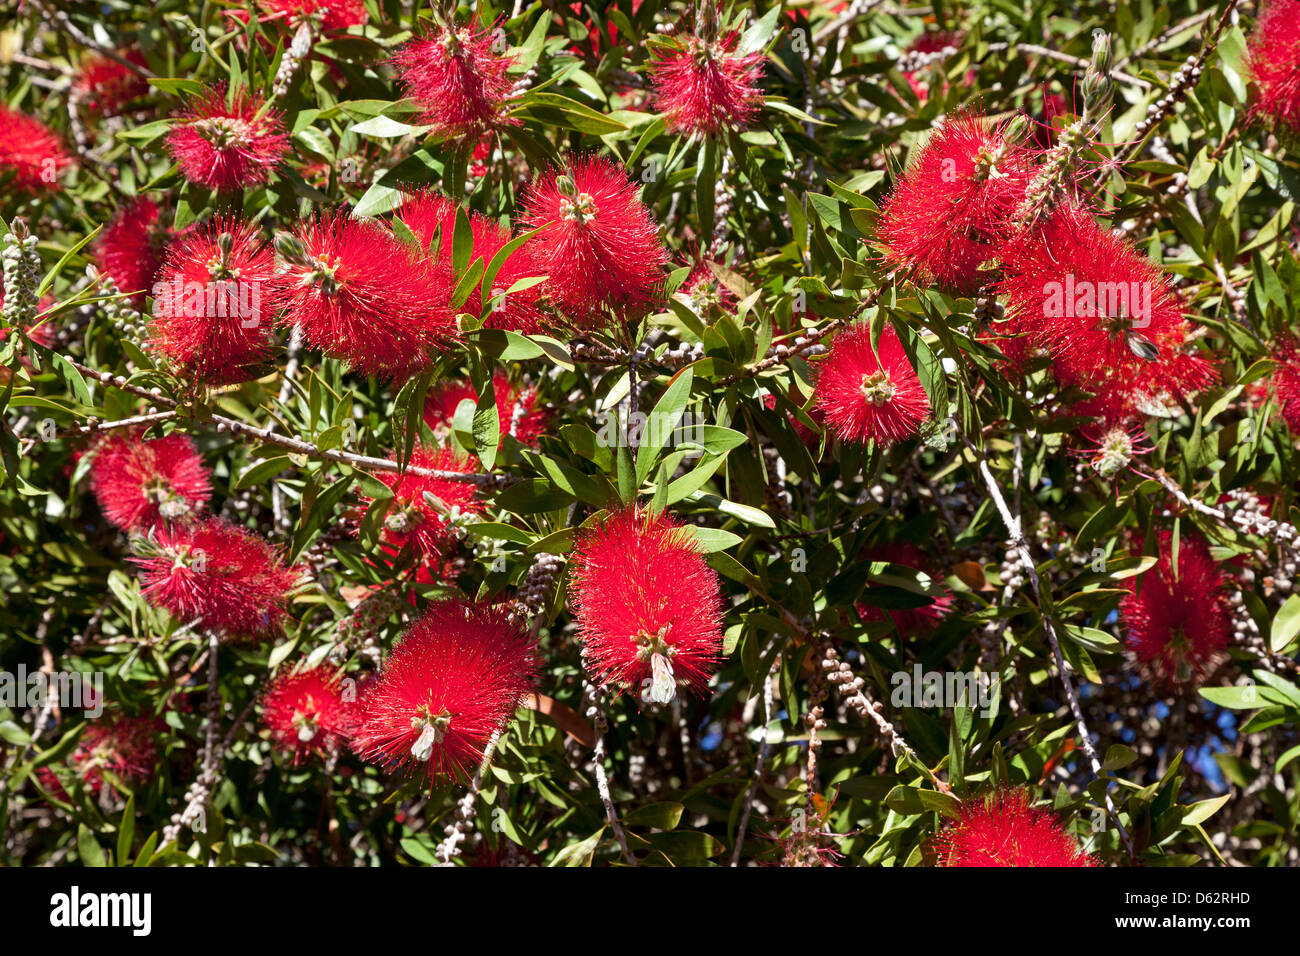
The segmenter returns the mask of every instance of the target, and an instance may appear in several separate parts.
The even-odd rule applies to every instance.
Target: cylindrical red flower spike
[[[1154,398],[1164,394],[1180,399],[1215,382],[1217,375],[1209,361],[1185,351],[1191,330],[1165,273],[1115,233],[1101,229],[1087,213],[1073,206],[1062,206],[1035,232],[1009,243],[1004,254],[1005,277],[999,286],[1008,296],[1007,318],[1013,327],[1050,351],[1061,384],[1075,384],[1095,394],[1117,388]]]
[[[286,568],[268,543],[246,530],[214,518],[195,525],[156,525],[150,539],[136,542],[142,556],[131,559],[140,566],[144,597],[151,603],[166,610],[183,623],[196,622],[200,629],[215,631],[229,638],[268,636],[278,630],[291,589],[297,584],[301,572],[296,568]]]
[[[281,17],[290,22],[296,22],[301,19],[319,17],[321,28],[327,31],[342,31],[351,26],[364,24],[369,19],[363,0],[259,0],[259,7],[269,17]]]
[[[1251,108],[1254,115],[1266,117],[1300,134],[1300,3],[1295,0],[1266,0],[1261,6],[1258,19],[1248,45],[1248,66],[1255,83],[1255,97]]]
[[[717,573],[710,568],[693,537],[668,514],[628,508],[614,512],[597,525],[579,532],[571,559],[570,598],[575,611],[585,664],[595,679],[603,685],[633,690],[643,702],[667,703],[683,688],[702,694],[720,656],[724,605]]]
[[[1277,364],[1274,372],[1268,381],[1268,385],[1276,396],[1281,416],[1293,433],[1300,434],[1300,342],[1290,338],[1286,338],[1277,343],[1272,351],[1272,357]]]
[[[280,279],[287,304],[286,322],[298,326],[308,344],[345,361],[359,373],[401,382],[430,364],[430,349],[443,347],[458,334],[451,308],[450,272],[400,241],[381,223],[334,214],[301,222],[294,236],[279,234],[275,246],[285,264]]]
[[[534,387],[515,388],[504,372],[498,371],[494,376],[493,383],[501,434],[513,436],[524,445],[536,447],[538,439],[545,429],[551,415],[544,409],[536,409],[537,393]],[[477,394],[470,382],[445,382],[429,390],[423,417],[437,438],[444,439],[450,434],[456,409],[466,399],[477,403]]]
[[[483,503],[475,498],[475,485],[470,482],[405,473],[382,472],[376,477],[393,490],[393,500],[385,518],[382,537],[385,542],[400,549],[409,546],[421,555],[441,555],[454,540],[463,524],[483,511]],[[410,466],[445,472],[472,473],[476,471],[476,463],[450,448],[429,448],[421,446],[414,449]]]
[[[872,440],[887,446],[915,434],[930,412],[928,397],[893,328],[886,325],[878,344],[878,356],[872,352],[869,326],[861,323],[838,335],[818,373],[814,394],[817,408],[823,413],[826,425],[841,441],[863,443]]]
[[[1009,123],[995,123],[970,114],[955,114],[921,147],[881,209],[877,236],[887,248],[887,260],[897,266],[915,271],[921,279],[962,295],[972,293],[995,276],[980,266],[998,257],[1011,230],[1011,217],[1022,200],[1034,173],[1032,154],[1016,144],[1029,123],[1018,117],[1013,128]]]
[[[1045,809],[1032,806],[1030,794],[1025,789],[1007,789],[965,801],[959,821],[945,828],[933,841],[937,865],[945,867],[1094,867],[1099,865],[1096,859],[1082,850],[1053,814]]]
[[[621,320],[637,319],[660,301],[668,258],[651,215],[637,196],[637,189],[623,169],[605,158],[574,156],[565,170],[552,170],[530,184],[524,201],[526,226],[542,230],[530,242],[533,263],[548,277],[547,290],[553,302],[577,325],[591,329],[605,325],[611,316]]]
[[[427,775],[431,783],[464,782],[472,776],[494,734],[503,730],[526,693],[535,685],[540,665],[534,641],[505,607],[448,602],[433,605],[403,636],[388,658],[378,680],[363,693],[352,747],[364,759],[398,772]]]
[[[154,290],[155,302],[151,344],[184,375],[202,383],[223,384],[246,380],[251,375],[249,368],[265,360],[269,353],[269,332],[284,295],[277,280],[274,254],[255,226],[229,218],[211,221],[198,231],[173,243]]]
[[[133,717],[114,713],[88,722],[70,759],[73,770],[78,773],[90,794],[97,797],[105,787],[116,793],[105,774],[110,774],[124,784],[131,785],[144,782],[157,771],[159,759],[155,736],[161,728],[160,721],[153,717],[144,715]],[[68,798],[55,773],[44,767],[37,772],[43,786],[59,798]]]
[[[301,763],[312,754],[326,756],[337,753],[349,740],[356,718],[355,683],[345,684],[344,679],[332,669],[323,666],[283,673],[276,677],[268,689],[262,701],[262,722],[275,746],[291,755],[295,764]]]
[[[752,123],[763,103],[763,95],[758,86],[763,70],[763,54],[758,52],[741,55],[734,53],[739,35],[734,33],[712,40],[693,34],[670,37],[666,46],[655,50],[651,66],[656,108],[666,116],[668,131],[716,137],[726,132],[744,130]]]
[[[96,56],[88,59],[81,64],[72,88],[88,111],[99,116],[117,116],[133,101],[148,95],[150,87],[144,76],[115,60],[105,56]],[[145,65],[143,54],[135,49],[122,53],[124,59],[141,67]]]
[[[1176,567],[1174,562],[1172,532],[1161,532],[1158,538],[1158,564],[1129,582],[1130,594],[1119,603],[1120,618],[1128,633],[1128,645],[1154,684],[1166,690],[1198,687],[1220,661],[1232,638],[1232,616],[1225,592],[1225,580],[1203,539],[1185,533],[1180,536]]]
[[[443,25],[403,46],[391,59],[409,96],[422,107],[419,122],[434,126],[437,132],[456,138],[479,138],[487,131],[512,123],[505,112],[514,82],[507,73],[515,59],[504,53],[508,45],[503,31],[480,26],[475,19],[463,27],[451,29]]]
[[[7,182],[6,189],[31,194],[55,192],[60,188],[58,177],[61,170],[73,162],[65,151],[58,136],[37,119],[24,115],[0,102],[0,179]]]
[[[289,149],[289,140],[277,111],[265,109],[261,98],[244,89],[236,89],[228,99],[225,88],[220,86],[208,90],[192,102],[166,136],[166,146],[186,180],[221,192],[232,192],[266,183]]]
[[[94,247],[99,269],[112,279],[119,292],[131,294],[136,307],[143,307],[145,294],[151,292],[163,263],[168,240],[168,232],[159,221],[159,211],[154,202],[139,196],[119,211],[101,234]]]
[[[92,487],[103,513],[111,522],[124,530],[146,529],[160,523],[189,520],[205,511],[211,492],[209,473],[193,442],[188,436],[178,432],[156,439],[145,440],[137,433],[114,431],[103,439],[95,449],[90,475]]]

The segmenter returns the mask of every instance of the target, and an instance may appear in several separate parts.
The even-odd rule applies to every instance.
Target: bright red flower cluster
[[[575,155],[564,170],[553,170],[531,183],[524,201],[526,224],[541,231],[531,240],[533,261],[548,277],[547,291],[553,303],[581,328],[603,327],[612,317],[622,320],[639,318],[660,300],[668,259],[655,224],[624,169],[607,159]]]
[[[143,715],[135,717],[116,714],[88,722],[70,758],[71,767],[78,773],[90,794],[97,797],[106,786],[112,794],[117,792],[106,774],[127,785],[144,782],[157,770],[158,754],[155,738],[161,728],[158,719]],[[67,799],[67,795],[54,772],[43,766],[37,774],[45,788],[58,797]]]
[[[505,373],[500,371],[494,375],[493,386],[498,413],[500,434],[512,436],[525,445],[535,448],[551,417],[547,410],[535,408],[538,396],[535,387],[514,387]],[[437,438],[444,439],[450,434],[456,409],[466,399],[477,403],[477,394],[470,382],[444,382],[427,393],[424,415],[426,422]]]
[[[434,605],[405,633],[390,655],[377,681],[364,692],[352,747],[364,759],[398,772],[426,774],[431,783],[467,781],[478,765],[491,738],[504,729],[523,697],[534,685],[541,665],[534,642],[505,607],[448,602]]]
[[[717,664],[721,648],[721,625],[724,608],[718,576],[707,564],[691,533],[666,513],[626,508],[579,532],[571,560],[570,591],[586,666],[600,684],[634,690],[642,701],[664,703],[672,699],[680,687],[702,694]]]
[[[270,17],[282,17],[291,22],[306,18],[319,17],[322,28],[326,31],[345,30],[351,26],[364,24],[368,18],[364,0],[259,0],[259,7]]]
[[[59,138],[40,121],[12,109],[0,101],[0,181],[8,189],[23,193],[49,193],[59,189],[58,174],[73,161],[65,152]]]
[[[477,138],[487,131],[511,124],[504,112],[514,83],[507,73],[515,60],[504,53],[504,34],[478,24],[476,19],[463,27],[454,29],[442,26],[408,43],[391,58],[408,93],[422,107],[420,122],[434,126],[439,133],[458,138]]]
[[[189,379],[210,384],[234,383],[251,377],[249,367],[265,360],[269,354],[269,332],[283,297],[283,287],[278,283],[274,254],[255,225],[230,218],[218,218],[172,244],[156,287],[151,345]]]
[[[143,75],[118,61],[105,56],[94,56],[82,63],[73,84],[73,88],[90,113],[100,116],[115,116],[121,114],[130,103],[147,95],[151,87]],[[123,51],[122,58],[141,67],[146,66],[143,54],[137,50]]]
[[[1276,344],[1272,352],[1272,357],[1277,364],[1269,383],[1278,401],[1281,415],[1293,433],[1300,434],[1300,343],[1291,338],[1286,338]]]
[[[464,520],[483,511],[484,504],[475,498],[474,483],[449,478],[421,476],[408,471],[404,473],[383,472],[376,476],[393,490],[393,499],[384,521],[382,537],[385,542],[399,549],[410,547],[420,556],[440,556],[455,539]],[[470,474],[476,470],[475,463],[452,448],[430,448],[419,446],[413,451],[410,466],[442,472]]]
[[[874,353],[868,325],[860,323],[837,336],[818,373],[814,394],[817,408],[823,414],[826,425],[840,441],[863,443],[872,440],[888,446],[915,434],[930,412],[929,399],[892,326],[886,326]]]
[[[1258,116],[1265,116],[1296,133],[1300,133],[1300,3],[1295,0],[1265,0],[1261,7],[1255,29],[1251,36],[1247,50],[1249,68],[1255,83],[1255,100],[1251,111]]]
[[[887,248],[887,261],[916,273],[921,280],[961,294],[971,294],[995,276],[981,267],[998,258],[1013,232],[1011,217],[1023,200],[1034,171],[1033,154],[1016,144],[1006,122],[998,123],[962,112],[948,118],[938,132],[921,148],[881,209],[877,236]]]
[[[715,137],[728,131],[741,131],[750,125],[764,102],[758,83],[762,75],[763,54],[757,52],[741,55],[733,53],[739,36],[732,33],[711,42],[694,35],[673,37],[666,48],[656,49],[651,65],[651,75],[655,90],[655,107],[666,115],[668,129],[675,133],[698,134]]]
[[[195,99],[166,136],[166,146],[186,180],[220,192],[233,192],[265,183],[290,148],[278,111],[266,107],[261,97],[243,89],[236,89],[228,96],[225,87],[214,87]]]
[[[177,432],[158,438],[146,440],[137,432],[118,431],[109,434],[95,449],[90,474],[92,488],[102,511],[111,522],[126,531],[149,528],[160,523],[188,520],[205,511],[211,492],[209,473],[193,442],[187,435]]]
[[[1158,539],[1158,564],[1129,583],[1130,594],[1120,602],[1120,617],[1128,633],[1128,645],[1155,685],[1165,689],[1181,689],[1200,685],[1218,663],[1232,638],[1232,618],[1225,594],[1225,580],[1203,539],[1185,534],[1180,537],[1175,565],[1171,532],[1161,532]]]
[[[349,363],[359,373],[403,381],[430,364],[432,349],[444,347],[458,332],[450,306],[449,270],[440,270],[435,262],[397,239],[383,223],[334,214],[301,221],[293,237],[282,235],[275,243],[285,266],[280,277],[287,306],[286,321],[297,326],[308,344]]]
[[[962,808],[960,820],[942,831],[933,842],[937,865],[947,867],[1094,867],[1098,865],[1095,858],[1081,850],[1076,842],[1048,810],[1032,806],[1030,794],[1024,789],[1004,789],[988,795],[983,799],[968,801]]]
[[[153,202],[143,197],[138,197],[118,211],[97,241],[95,251],[100,270],[112,279],[119,292],[131,294],[136,305],[143,306],[145,294],[152,291],[163,262],[169,235],[159,221],[159,210]]]
[[[347,685],[339,674],[325,667],[315,667],[280,674],[271,684],[262,701],[262,722],[274,744],[281,750],[291,754],[295,764],[302,763],[311,755],[327,756],[338,753],[347,743],[353,730],[356,716],[356,701],[354,685],[349,678]]]
[[[140,566],[144,597],[151,603],[166,610],[183,623],[197,622],[198,628],[215,631],[228,638],[263,637],[276,632],[285,613],[289,592],[297,583],[301,572],[296,568],[286,568],[266,540],[215,517],[193,525],[162,524],[155,527],[150,539],[137,542],[141,556],[132,559]]]

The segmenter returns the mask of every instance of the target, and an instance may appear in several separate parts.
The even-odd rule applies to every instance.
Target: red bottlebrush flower
[[[872,440],[887,446],[915,434],[930,412],[928,397],[893,328],[886,326],[878,344],[879,359],[872,351],[869,326],[860,323],[837,336],[818,374],[814,395],[817,407],[824,415],[827,426],[841,441],[863,443]]]
[[[514,82],[507,73],[515,58],[504,54],[504,34],[497,29],[481,27],[475,19],[463,27],[451,30],[443,25],[405,45],[391,59],[407,92],[424,109],[418,121],[433,126],[437,132],[454,138],[478,138],[488,131],[507,125],[517,125],[519,121],[506,118],[505,110]]]
[[[320,15],[322,28],[326,31],[340,31],[352,26],[366,23],[368,16],[363,0],[260,0],[259,7],[270,18],[282,17],[291,23]]]
[[[1224,592],[1225,580],[1203,539],[1186,535],[1180,536],[1176,570],[1173,558],[1172,533],[1162,531],[1158,538],[1158,563],[1128,583],[1130,594],[1119,603],[1120,618],[1128,632],[1128,645],[1154,682],[1166,689],[1183,689],[1199,685],[1215,667],[1232,638],[1232,617]]]
[[[131,559],[140,565],[144,598],[186,623],[197,620],[199,628],[216,631],[227,637],[260,637],[277,631],[290,592],[301,574],[297,568],[286,568],[268,543],[251,533],[217,518],[190,526],[161,524],[155,527],[152,539],[137,543],[143,556]]]
[[[97,241],[95,252],[100,270],[111,278],[120,292],[131,294],[136,307],[143,306],[145,294],[152,289],[163,263],[168,234],[159,221],[159,209],[149,200],[141,197],[133,200],[119,211]]]
[[[763,56],[760,52],[738,55],[734,53],[739,35],[732,33],[711,42],[694,34],[669,38],[667,47],[656,50],[650,69],[655,92],[655,107],[666,116],[668,130],[672,132],[716,137],[726,132],[743,130],[751,124],[763,104],[763,95],[758,86],[763,70]]]
[[[90,113],[100,116],[119,116],[130,102],[148,95],[150,86],[143,75],[117,61],[104,56],[96,56],[82,63],[72,87],[73,91]],[[145,59],[139,50],[127,50],[122,55],[124,59],[141,67],[145,67]]]
[[[430,258],[418,256],[380,223],[333,214],[300,223],[295,236],[279,235],[275,247],[286,264],[280,280],[287,303],[286,321],[299,327],[308,344],[349,363],[357,372],[401,382],[430,363],[430,348],[445,346],[458,332],[451,308],[450,270],[440,270]]]
[[[1248,65],[1256,87],[1256,97],[1251,109],[1255,116],[1266,116],[1300,134],[1300,3],[1295,0],[1265,0],[1248,45]]]
[[[1083,447],[1076,452],[1087,458],[1094,471],[1102,478],[1112,478],[1131,466],[1135,458],[1153,449],[1141,424],[1133,420],[1128,396],[1104,394],[1075,404],[1068,409],[1070,416],[1091,415],[1098,420],[1081,428],[1078,433]]]
[[[277,279],[274,254],[255,226],[229,217],[208,222],[204,228],[177,241],[168,252],[166,264],[154,288],[155,304],[150,344],[185,375],[204,383],[226,384],[245,380],[251,376],[247,368],[265,360],[269,353],[268,333],[283,294]]]
[[[511,292],[512,287],[522,279],[542,276],[542,270],[532,264],[528,245],[514,250],[501,264],[492,282],[492,309],[486,320],[486,327],[508,329],[524,333],[542,331],[545,317],[539,305],[542,287],[539,283]],[[447,197],[428,191],[421,191],[408,196],[397,215],[420,243],[421,247],[436,258],[444,270],[450,270],[453,257],[453,244],[458,206]],[[468,212],[472,241],[470,260],[481,259],[486,270],[497,255],[513,238],[510,230],[476,212]],[[482,313],[482,297],[480,289],[475,287],[459,310],[476,316]],[[437,248],[433,248],[435,234],[438,238]]]
[[[930,604],[916,608],[887,610],[864,603],[857,603],[856,609],[862,621],[866,622],[890,619],[902,637],[908,638],[925,635],[933,631],[942,619],[951,613],[954,605],[954,598],[950,590],[943,586],[941,595],[934,597]],[[882,561],[907,567],[923,572],[934,578],[931,562],[922,550],[909,542],[881,542],[867,550],[862,559],[868,561]]]
[[[597,526],[580,532],[573,551],[570,590],[587,668],[599,683],[638,691],[641,701],[667,703],[681,687],[703,694],[719,658],[724,604],[717,574],[707,564],[694,538],[668,514],[625,508],[611,514]]]
[[[903,76],[919,100],[923,103],[929,96],[930,64],[940,63],[949,56],[955,54],[963,39],[961,32],[937,30],[921,34],[908,47],[902,59],[904,63],[916,65],[911,69],[903,69]],[[974,82],[975,70],[969,70],[967,76],[967,85]],[[947,85],[945,79],[943,86],[946,91]]]
[[[540,435],[544,432],[550,417],[545,409],[535,409],[537,398],[536,389],[531,387],[514,388],[505,373],[498,370],[493,380],[494,391],[498,412],[500,433],[511,435],[524,445],[536,448]],[[446,382],[430,390],[427,396],[424,414],[425,420],[436,437],[443,438],[450,434],[456,409],[466,398],[477,403],[477,394],[469,382]]]
[[[54,192],[59,189],[58,175],[60,171],[73,162],[64,150],[58,137],[40,121],[12,109],[0,101],[0,185],[9,190],[30,194]]]
[[[667,256],[650,213],[636,195],[637,189],[623,169],[606,159],[580,155],[571,159],[567,171],[553,170],[530,184],[524,201],[526,224],[541,230],[531,241],[532,260],[548,277],[548,291],[553,302],[578,324],[589,328],[604,325],[611,313],[620,320],[640,317],[660,300]]]
[[[736,293],[720,280],[703,255],[697,251],[682,265],[691,265],[691,271],[678,290],[677,296],[684,299],[698,316],[705,317],[715,308],[724,311],[732,311],[736,308],[737,298]]]
[[[421,555],[441,555],[466,521],[483,511],[483,504],[474,497],[475,485],[471,482],[417,475],[409,471],[402,474],[387,472],[377,475],[378,479],[393,489],[394,498],[384,521],[383,540],[398,548],[411,547]],[[438,471],[471,474],[476,470],[475,463],[452,449],[416,447],[410,462],[413,467]],[[434,497],[439,504],[431,503],[425,495]]]
[[[993,277],[980,266],[998,256],[1011,230],[1011,218],[1022,201],[1033,174],[1032,154],[1016,145],[1024,121],[1017,117],[1014,130],[1008,123],[994,123],[969,114],[956,114],[920,149],[881,209],[877,236],[887,248],[886,259],[897,266],[916,271],[923,280],[960,294],[971,294]]]
[[[70,758],[71,767],[82,779],[88,791],[97,797],[106,786],[116,795],[116,789],[106,774],[127,785],[144,782],[157,770],[159,759],[154,737],[160,728],[157,720],[148,716],[131,717],[119,714],[88,722]],[[46,766],[37,771],[43,786],[57,797],[67,800],[67,795],[56,775]]]
[[[1268,385],[1276,395],[1279,405],[1281,415],[1293,433],[1300,434],[1300,342],[1289,338],[1281,341],[1273,348],[1272,357],[1277,365]]]
[[[218,85],[193,101],[166,136],[166,146],[186,180],[222,192],[232,192],[265,183],[289,149],[289,141],[277,110],[264,111],[262,98],[244,89],[236,89],[228,105],[226,90]]]
[[[391,653],[377,681],[363,694],[352,747],[364,759],[393,771],[425,774],[433,783],[467,781],[483,758],[487,743],[504,728],[526,693],[534,686],[541,665],[534,644],[522,625],[504,607],[447,602],[434,605],[408,630]]]
[[[355,718],[355,690],[352,685],[345,685],[340,675],[325,666],[280,674],[269,686],[262,703],[262,723],[276,747],[292,755],[294,765],[301,763],[313,754],[324,756],[335,753],[346,743],[352,731]]]
[[[102,511],[111,522],[126,531],[148,528],[160,523],[191,518],[205,511],[211,492],[209,473],[192,440],[186,435],[176,432],[160,438],[144,440],[138,433],[112,432],[96,448],[90,474],[92,488]]]
[[[1094,857],[1082,851],[1075,840],[1048,809],[1032,807],[1030,794],[1022,788],[996,791],[979,801],[969,800],[962,808],[960,820],[942,831],[934,840],[932,847],[937,854],[936,865],[946,867],[1094,867],[1100,865]]]
[[[1095,394],[1117,387],[1154,398],[1164,393],[1179,398],[1213,383],[1217,376],[1210,362],[1185,352],[1190,326],[1183,318],[1181,304],[1163,272],[1118,235],[1100,228],[1086,213],[1073,206],[1062,206],[1034,233],[1009,244],[1004,256],[1004,278],[999,286],[1008,296],[1008,321],[1051,352],[1061,384],[1077,384]]]

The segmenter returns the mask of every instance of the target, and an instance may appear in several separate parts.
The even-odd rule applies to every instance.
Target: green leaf
[[[1293,594],[1286,601],[1276,614],[1272,623],[1270,639],[1270,648],[1276,653],[1281,653],[1300,633],[1300,595]]]
[[[83,865],[89,867],[103,867],[107,865],[105,853],[96,841],[92,831],[83,823],[78,825],[77,838],[78,855]]]

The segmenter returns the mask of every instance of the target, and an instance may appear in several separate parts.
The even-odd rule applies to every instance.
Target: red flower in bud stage
[[[1300,343],[1293,339],[1287,338],[1276,344],[1272,352],[1272,357],[1277,364],[1276,368],[1268,383],[1277,398],[1281,415],[1293,433],[1300,434]]]
[[[368,15],[363,0],[260,0],[259,7],[270,18],[283,17],[287,22],[295,23],[303,19],[320,15],[322,28],[326,31],[342,31],[351,26],[367,23]]]
[[[207,91],[190,105],[166,136],[166,147],[187,180],[221,192],[232,192],[265,183],[289,149],[289,141],[277,110],[265,111],[263,100],[244,89],[235,89],[228,105],[225,88],[218,86]]]
[[[131,559],[140,565],[144,596],[150,603],[167,610],[181,622],[197,621],[200,629],[216,631],[227,637],[261,637],[277,631],[289,594],[301,575],[298,568],[286,568],[268,543],[246,530],[214,518],[195,525],[155,525],[152,540],[138,542],[143,556]]]
[[[114,795],[116,790],[106,774],[127,785],[145,782],[158,769],[159,757],[154,737],[161,730],[160,721],[150,716],[131,717],[117,714],[88,722],[70,758],[71,767],[81,778],[90,794],[97,797],[106,785]],[[42,785],[56,797],[67,800],[68,796],[54,772],[46,766],[36,771]]]
[[[1129,582],[1130,594],[1119,603],[1120,618],[1128,632],[1128,644],[1140,664],[1148,671],[1153,682],[1166,689],[1183,689],[1198,686],[1217,664],[1232,638],[1232,617],[1224,592],[1225,580],[1203,539],[1186,536],[1180,537],[1175,570],[1171,532],[1161,532],[1158,539],[1158,564]]]
[[[120,210],[98,239],[95,250],[98,265],[101,271],[111,278],[119,291],[133,295],[133,304],[138,308],[143,306],[146,293],[152,290],[163,262],[169,234],[159,221],[159,211],[156,205],[146,198],[138,197]]]
[[[1293,132],[1300,133],[1300,3],[1295,0],[1265,0],[1248,46],[1248,65],[1256,86],[1256,97],[1251,109],[1255,116],[1266,116],[1290,128]]]
[[[508,329],[523,333],[540,332],[546,317],[539,306],[542,284],[510,292],[515,283],[523,279],[542,275],[542,269],[534,267],[529,254],[529,248],[526,244],[511,253],[500,266],[492,282],[493,307],[485,323],[486,327]],[[426,250],[430,250],[449,276],[453,259],[454,232],[459,207],[447,197],[428,191],[421,191],[408,196],[397,215]],[[472,239],[470,262],[481,258],[486,271],[500,250],[513,239],[511,231],[479,213],[470,211],[468,215]],[[482,315],[482,296],[476,285],[458,311]],[[433,248],[435,234],[438,238],[437,247]]]
[[[341,676],[329,668],[317,667],[281,674],[272,682],[263,699],[262,722],[276,747],[292,755],[295,766],[312,754],[324,756],[338,752],[350,737],[355,719],[355,690],[351,685],[345,686]]]
[[[1033,341],[1050,350],[1061,384],[1075,384],[1095,394],[1117,388],[1131,393],[1135,401],[1164,394],[1179,398],[1213,383],[1218,378],[1210,362],[1184,351],[1189,339],[1189,325],[1183,318],[1181,304],[1163,272],[1118,235],[1100,228],[1092,218],[1074,206],[1061,206],[1040,229],[1009,244],[1004,254],[1004,277],[999,286],[1008,296],[1007,316],[1013,328],[1027,332]]]
[[[1016,118],[1016,130],[1009,131],[1009,123],[995,123],[970,114],[956,114],[948,118],[940,129],[918,152],[881,209],[877,237],[887,247],[886,260],[899,267],[916,271],[923,280],[960,294],[971,294],[993,277],[980,266],[998,256],[1011,231],[1011,217],[1024,198],[1034,172],[1032,153],[1015,144],[1023,119]]]
[[[716,572],[709,568],[692,534],[667,514],[629,508],[614,512],[597,526],[579,531],[572,558],[570,589],[586,666],[598,683],[634,690],[644,702],[668,703],[681,687],[703,694],[719,658],[724,604]]]
[[[826,425],[840,441],[863,443],[872,440],[885,445],[896,443],[914,434],[930,412],[928,397],[893,328],[886,326],[878,344],[878,359],[872,350],[869,325],[861,324],[840,333],[836,338],[818,374],[814,392],[817,408],[824,414]]]
[[[937,855],[936,865],[946,867],[1094,867],[1099,865],[1096,859],[1082,850],[1053,814],[1046,809],[1032,806],[1030,794],[1022,788],[996,791],[982,799],[974,798],[964,803],[959,821],[945,829],[935,837],[932,846]]]
[[[450,478],[421,476],[408,471],[402,474],[383,472],[375,477],[393,489],[394,497],[384,522],[383,540],[398,548],[412,547],[419,555],[441,555],[467,520],[483,511],[483,503],[475,498],[475,483]],[[409,466],[443,472],[471,474],[476,471],[475,462],[452,449],[416,447]],[[427,496],[437,500],[431,503]]]
[[[512,435],[522,444],[535,448],[550,419],[550,414],[544,409],[535,409],[538,391],[531,387],[514,388],[505,372],[498,371],[494,376],[493,384],[501,435]],[[469,382],[446,382],[428,391],[424,413],[425,421],[438,437],[445,437],[450,433],[456,409],[462,401],[468,399],[476,403],[478,396]]]
[[[113,524],[126,531],[148,528],[160,523],[187,520],[205,511],[211,492],[209,473],[192,440],[185,434],[175,432],[160,438],[145,440],[139,434],[118,431],[104,438],[96,447],[90,473],[92,488],[102,511]]]
[[[430,783],[467,781],[481,761],[488,742],[507,725],[519,703],[536,682],[540,664],[535,645],[522,626],[504,607],[446,602],[432,605],[394,647],[377,681],[363,694],[352,748],[364,759],[393,771],[427,774]]]
[[[881,542],[868,549],[862,559],[869,562],[881,561],[904,566],[926,573],[943,592],[933,598],[930,604],[921,607],[904,609],[883,609],[864,603],[856,603],[856,609],[863,622],[891,620],[901,636],[908,638],[925,635],[933,631],[942,619],[952,613],[954,598],[951,591],[935,578],[932,563],[919,548],[908,542]]]
[[[763,95],[757,84],[763,71],[761,51],[737,56],[734,52],[739,35],[732,33],[709,43],[695,35],[678,35],[666,40],[667,47],[654,50],[651,72],[655,93],[655,107],[666,115],[668,131],[716,137],[728,131],[741,131],[751,124],[763,104]]]
[[[40,121],[12,109],[0,101],[0,186],[8,190],[31,194],[58,191],[58,173],[72,162],[64,150],[58,137]]]
[[[280,279],[287,302],[286,321],[299,327],[307,343],[350,364],[357,372],[401,382],[430,363],[430,348],[443,347],[458,332],[450,306],[450,272],[415,252],[378,222],[334,214],[300,223],[295,236],[278,236],[275,246],[286,266]]]
[[[553,302],[580,326],[592,328],[606,324],[610,313],[622,320],[638,318],[659,302],[668,258],[651,215],[636,195],[637,189],[623,169],[606,159],[579,155],[571,158],[567,171],[551,171],[530,184],[524,201],[526,226],[542,230],[530,242],[533,261],[548,277],[547,290]]]
[[[519,125],[504,114],[514,82],[507,73],[515,58],[504,54],[507,45],[503,31],[479,26],[476,18],[465,26],[454,30],[441,27],[406,44],[391,59],[407,92],[424,109],[418,121],[434,126],[437,132],[458,138],[482,136],[484,132],[506,125]]]
[[[150,87],[143,74],[105,56],[96,56],[83,62],[74,81],[72,89],[90,113],[100,116],[116,116],[121,114],[128,104],[149,94]],[[129,50],[122,53],[124,59],[141,67],[145,67],[145,59],[139,50]]]
[[[215,220],[173,244],[156,286],[151,345],[185,375],[199,382],[222,384],[244,381],[252,376],[249,367],[264,361],[269,353],[269,330],[284,293],[277,279],[274,254],[253,224],[229,218]]]

